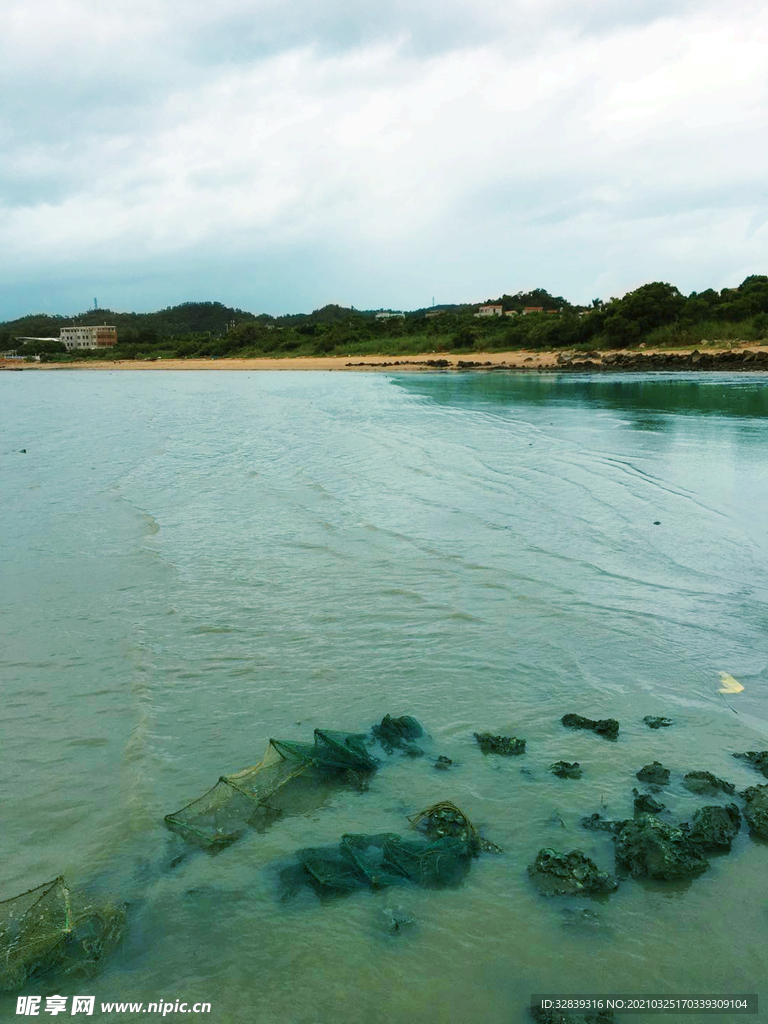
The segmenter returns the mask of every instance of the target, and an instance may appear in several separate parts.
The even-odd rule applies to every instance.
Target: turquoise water
[[[86,986],[100,1000],[201,999],[213,1003],[212,1022],[462,1024],[479,1019],[522,1021],[531,991],[758,991],[766,972],[766,847],[741,834],[731,853],[688,887],[624,882],[587,932],[564,927],[566,900],[544,900],[531,891],[524,870],[541,846],[580,848],[610,869],[611,842],[577,827],[582,814],[629,815],[635,770],[656,757],[676,773],[704,768],[742,787],[764,781],[730,752],[768,748],[768,378],[764,375],[589,376],[32,371],[0,374],[0,481],[3,515],[0,603],[3,759],[0,900],[64,872],[70,882],[117,894],[130,901],[128,935],[106,970]],[[214,859],[199,855],[166,872],[169,837],[161,820],[226,774],[259,761],[270,737],[305,739],[316,726],[365,731],[386,712],[415,715],[457,767],[442,775],[427,761],[398,761],[380,770],[367,793],[335,793],[326,806],[249,837]],[[418,924],[412,934],[392,940],[381,924],[390,893],[320,903],[313,897],[279,901],[274,868],[300,846],[330,844],[346,831],[404,831],[410,814],[440,799],[454,799],[506,853],[481,859],[458,891],[396,893]],[[523,759],[482,758],[472,736],[474,730],[526,736],[529,749]],[[558,720],[567,711],[622,721],[619,743],[564,730]],[[663,798],[678,821],[702,803],[675,782]],[[545,769],[561,757],[583,764],[580,782],[557,780]],[[720,670],[733,674],[746,689],[727,699],[717,693]],[[674,717],[676,727],[651,733],[640,720],[649,713]],[[69,980],[40,991],[81,993],[84,984]],[[14,1015],[14,1001],[0,996],[0,1014]]]

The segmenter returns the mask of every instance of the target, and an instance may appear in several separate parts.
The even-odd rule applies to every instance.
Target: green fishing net
[[[411,818],[412,827],[421,834],[417,837],[404,837],[395,833],[343,835],[336,846],[299,849],[295,861],[280,872],[284,896],[294,895],[302,886],[309,886],[321,895],[343,894],[362,889],[379,889],[410,883],[425,888],[444,888],[458,885],[469,872],[472,860],[483,850],[500,852],[498,847],[482,839],[471,820],[452,803],[445,801],[424,810]]]
[[[377,768],[377,762],[366,749],[365,735],[315,729],[313,744],[271,739],[264,759],[258,764],[232,775],[222,776],[214,786],[199,798],[165,818],[167,826],[188,841],[212,851],[228,846],[249,829],[262,831],[283,814],[298,813],[311,809],[324,801],[333,787],[364,786],[364,779]]]
[[[80,971],[91,974],[101,959],[117,944],[124,930],[126,919],[124,905],[102,899],[98,900],[69,889],[63,878],[59,877],[20,895],[0,903],[0,990],[14,990],[22,987],[26,980],[51,973],[64,974]]]

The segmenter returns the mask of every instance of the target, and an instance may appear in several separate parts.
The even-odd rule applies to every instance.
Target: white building
[[[388,312],[382,311],[375,314],[375,319],[405,318],[405,314],[402,312]]]
[[[478,311],[474,314],[475,317],[492,316],[503,316],[503,305],[486,305],[484,306],[480,306]]]
[[[60,329],[60,335],[59,340],[64,344],[67,351],[113,347],[117,342],[117,331],[115,326],[100,325],[98,326],[76,326]]]

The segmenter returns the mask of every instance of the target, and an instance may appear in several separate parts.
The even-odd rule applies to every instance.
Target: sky
[[[3,0],[0,16],[0,321],[39,311],[69,315],[94,307],[145,312],[187,301],[217,301],[256,313],[308,312],[331,302],[363,309],[413,309],[443,302],[476,302],[540,286],[577,304],[622,294],[650,281],[666,281],[686,292],[737,286],[748,274],[768,272],[768,5],[755,0],[441,0],[109,0]]]

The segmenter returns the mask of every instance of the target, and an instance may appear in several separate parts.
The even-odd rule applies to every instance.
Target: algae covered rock
[[[592,720],[576,714],[571,713],[563,716],[561,720],[562,725],[570,728],[591,730],[600,735],[612,740],[617,739],[619,731],[619,721],[612,719]]]
[[[739,832],[741,825],[741,815],[738,808],[735,804],[729,804],[725,806],[713,805],[703,807],[694,812],[692,819],[692,824],[688,833],[691,840],[705,850],[712,851],[727,851],[731,849],[732,840]]]
[[[705,771],[695,771],[685,774],[683,782],[684,786],[691,791],[698,794],[712,794],[721,791],[731,795],[736,791],[734,785],[716,777],[712,773]]]
[[[655,800],[653,796],[649,794],[642,794],[635,788],[633,790],[635,815],[645,813],[656,814],[660,813],[666,809],[664,805]]]
[[[474,733],[474,736],[484,754],[492,753],[502,756],[516,756],[525,752],[526,742],[525,740],[514,737],[495,736],[489,733]]]
[[[651,764],[646,765],[635,774],[639,781],[658,786],[663,786],[669,784],[670,775],[670,771],[664,767],[660,762],[655,761]]]
[[[571,763],[564,761],[559,761],[549,766],[549,771],[560,778],[577,779],[581,778],[583,772],[578,762]]]
[[[672,720],[662,716],[658,717],[650,716],[645,716],[642,720],[648,727],[655,730],[664,727],[668,727],[673,724]]]
[[[750,763],[768,779],[768,751],[755,752],[755,750],[741,753],[734,753],[732,756],[738,759],[744,759]]]
[[[612,875],[599,869],[595,863],[579,850],[574,850],[564,854],[552,849],[541,849],[535,860],[528,868],[528,872],[541,895],[593,895],[614,892],[618,887],[618,883]]]
[[[627,820],[621,820],[617,821],[605,819],[598,812],[580,819],[580,825],[584,828],[594,831],[605,831],[615,833],[619,831],[627,824]]]
[[[650,814],[643,814],[633,821],[627,822],[614,838],[616,863],[620,870],[629,872],[633,877],[669,880],[693,877],[707,869],[709,863],[701,855],[701,848],[694,843],[686,830],[662,823]]]
[[[768,839],[768,784],[748,788],[740,794],[745,803],[744,816],[748,826],[750,834],[763,839]]]

